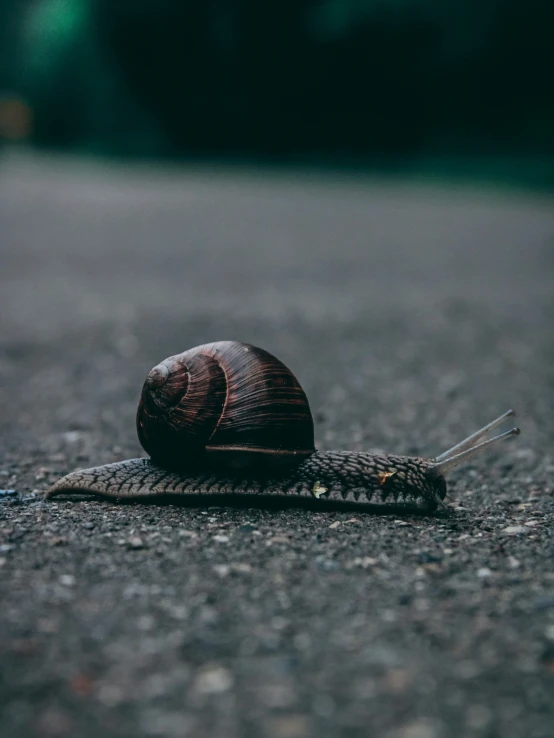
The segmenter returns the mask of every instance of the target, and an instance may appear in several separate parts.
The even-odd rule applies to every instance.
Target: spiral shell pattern
[[[208,454],[213,462],[238,468],[269,464],[291,464],[312,454],[315,450],[313,421],[307,397],[298,381],[285,365],[265,350],[241,342],[224,341],[202,345],[166,359],[150,371],[144,383],[137,413],[137,431],[141,445],[154,461],[169,468],[182,469],[203,461]]]

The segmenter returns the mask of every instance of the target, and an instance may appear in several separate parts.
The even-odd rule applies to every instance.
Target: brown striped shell
[[[297,379],[285,365],[265,350],[239,342],[223,341],[202,345],[166,359],[151,370],[144,383],[137,413],[137,430],[141,446],[157,463],[168,468],[185,468],[209,455],[211,459],[230,466],[239,467],[270,463],[295,463],[315,451],[313,421],[307,398]]]

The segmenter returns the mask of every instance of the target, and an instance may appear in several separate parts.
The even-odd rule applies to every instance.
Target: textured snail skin
[[[230,501],[233,495],[261,495],[292,496],[337,501],[368,502],[372,505],[395,508],[402,506],[431,513],[440,505],[446,494],[446,483],[443,476],[432,468],[432,460],[416,457],[376,455],[362,452],[335,451],[327,452],[316,452],[293,468],[283,472],[278,476],[268,476],[261,472],[226,472],[208,467],[188,472],[169,471],[145,458],[139,458],[74,472],[62,478],[47,491],[46,497],[51,498],[61,493],[92,493],[101,497],[134,500],[152,496],[220,494]]]

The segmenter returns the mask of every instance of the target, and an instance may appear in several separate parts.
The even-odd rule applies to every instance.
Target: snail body
[[[510,411],[436,458],[384,455],[347,451],[319,451],[315,449],[313,421],[307,398],[299,382],[285,365],[263,349],[237,342],[225,341],[203,345],[164,360],[150,371],[144,383],[137,413],[137,429],[139,440],[151,459],[139,458],[74,472],[57,481],[45,495],[50,498],[62,492],[91,493],[107,498],[137,499],[162,495],[252,495],[267,494],[362,502],[385,507],[399,506],[431,512],[441,505],[447,490],[444,474],[499,439],[519,434],[515,428],[494,438],[483,441],[490,431],[514,413]]]

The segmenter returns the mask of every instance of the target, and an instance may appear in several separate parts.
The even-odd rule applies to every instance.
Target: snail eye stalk
[[[473,458],[481,453],[491,445],[495,444],[499,441],[513,437],[520,434],[519,428],[513,428],[507,431],[487,440],[481,440],[487,436],[489,432],[503,423],[506,419],[515,415],[514,410],[509,410],[498,418],[474,433],[448,450],[437,456],[434,460],[433,468],[443,474],[448,472]]]
[[[488,433],[503,423],[507,418],[515,416],[515,411],[511,409],[502,415],[466,438],[451,448],[439,455],[435,459],[436,462],[442,462],[459,454],[467,449],[471,448],[478,442],[485,438]]]

